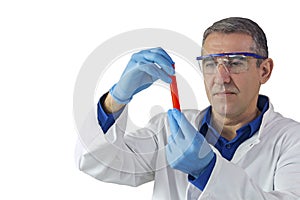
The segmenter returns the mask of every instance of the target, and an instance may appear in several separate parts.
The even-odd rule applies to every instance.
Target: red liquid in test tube
[[[175,76],[171,76],[172,81],[170,85],[171,94],[173,106],[173,108],[175,108],[179,110],[181,110],[180,107],[179,98],[177,85],[176,76],[174,75]],[[175,70],[175,64],[172,65]]]

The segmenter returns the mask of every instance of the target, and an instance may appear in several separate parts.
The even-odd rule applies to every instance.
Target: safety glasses
[[[231,74],[236,74],[248,71],[249,67],[248,63],[249,59],[253,58],[258,59],[264,59],[268,58],[254,53],[244,52],[233,52],[231,53],[227,53],[211,54],[200,56],[196,58],[198,61],[201,71],[205,74],[212,74],[216,73],[219,69],[219,65],[220,65],[224,66],[226,71]]]

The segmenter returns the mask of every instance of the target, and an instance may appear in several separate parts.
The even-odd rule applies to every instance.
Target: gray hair
[[[210,34],[214,32],[225,33],[225,34],[234,33],[243,33],[248,35],[252,37],[254,44],[253,50],[258,54],[265,57],[268,57],[268,49],[266,36],[264,32],[258,24],[251,20],[246,18],[236,17],[229,17],[231,18],[226,18],[216,22],[211,26],[207,28],[203,35],[203,38],[202,45],[204,44],[205,40],[208,36]]]

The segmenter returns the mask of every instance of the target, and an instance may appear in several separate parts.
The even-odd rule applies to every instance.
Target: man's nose
[[[230,73],[225,65],[221,63],[222,64],[218,64],[216,73],[215,82],[218,83],[222,84],[225,83],[229,83],[231,78],[230,77]]]

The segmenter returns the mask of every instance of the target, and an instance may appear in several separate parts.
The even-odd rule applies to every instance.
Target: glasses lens
[[[217,72],[220,65],[225,66],[228,73],[235,74],[244,72],[248,70],[248,57],[243,55],[231,55],[221,56],[217,53],[216,56],[212,55],[206,56],[204,56],[202,60],[199,60],[200,69],[201,69],[204,74],[213,74]]]
[[[201,61],[200,62],[202,71],[204,72],[202,73],[210,74],[215,73],[217,68],[218,62],[217,63],[214,57],[208,57],[206,58],[205,58]]]
[[[226,65],[227,68],[230,73],[239,73],[244,72],[248,70],[248,60],[246,56],[238,55],[231,55],[233,56],[228,56],[228,61]]]

